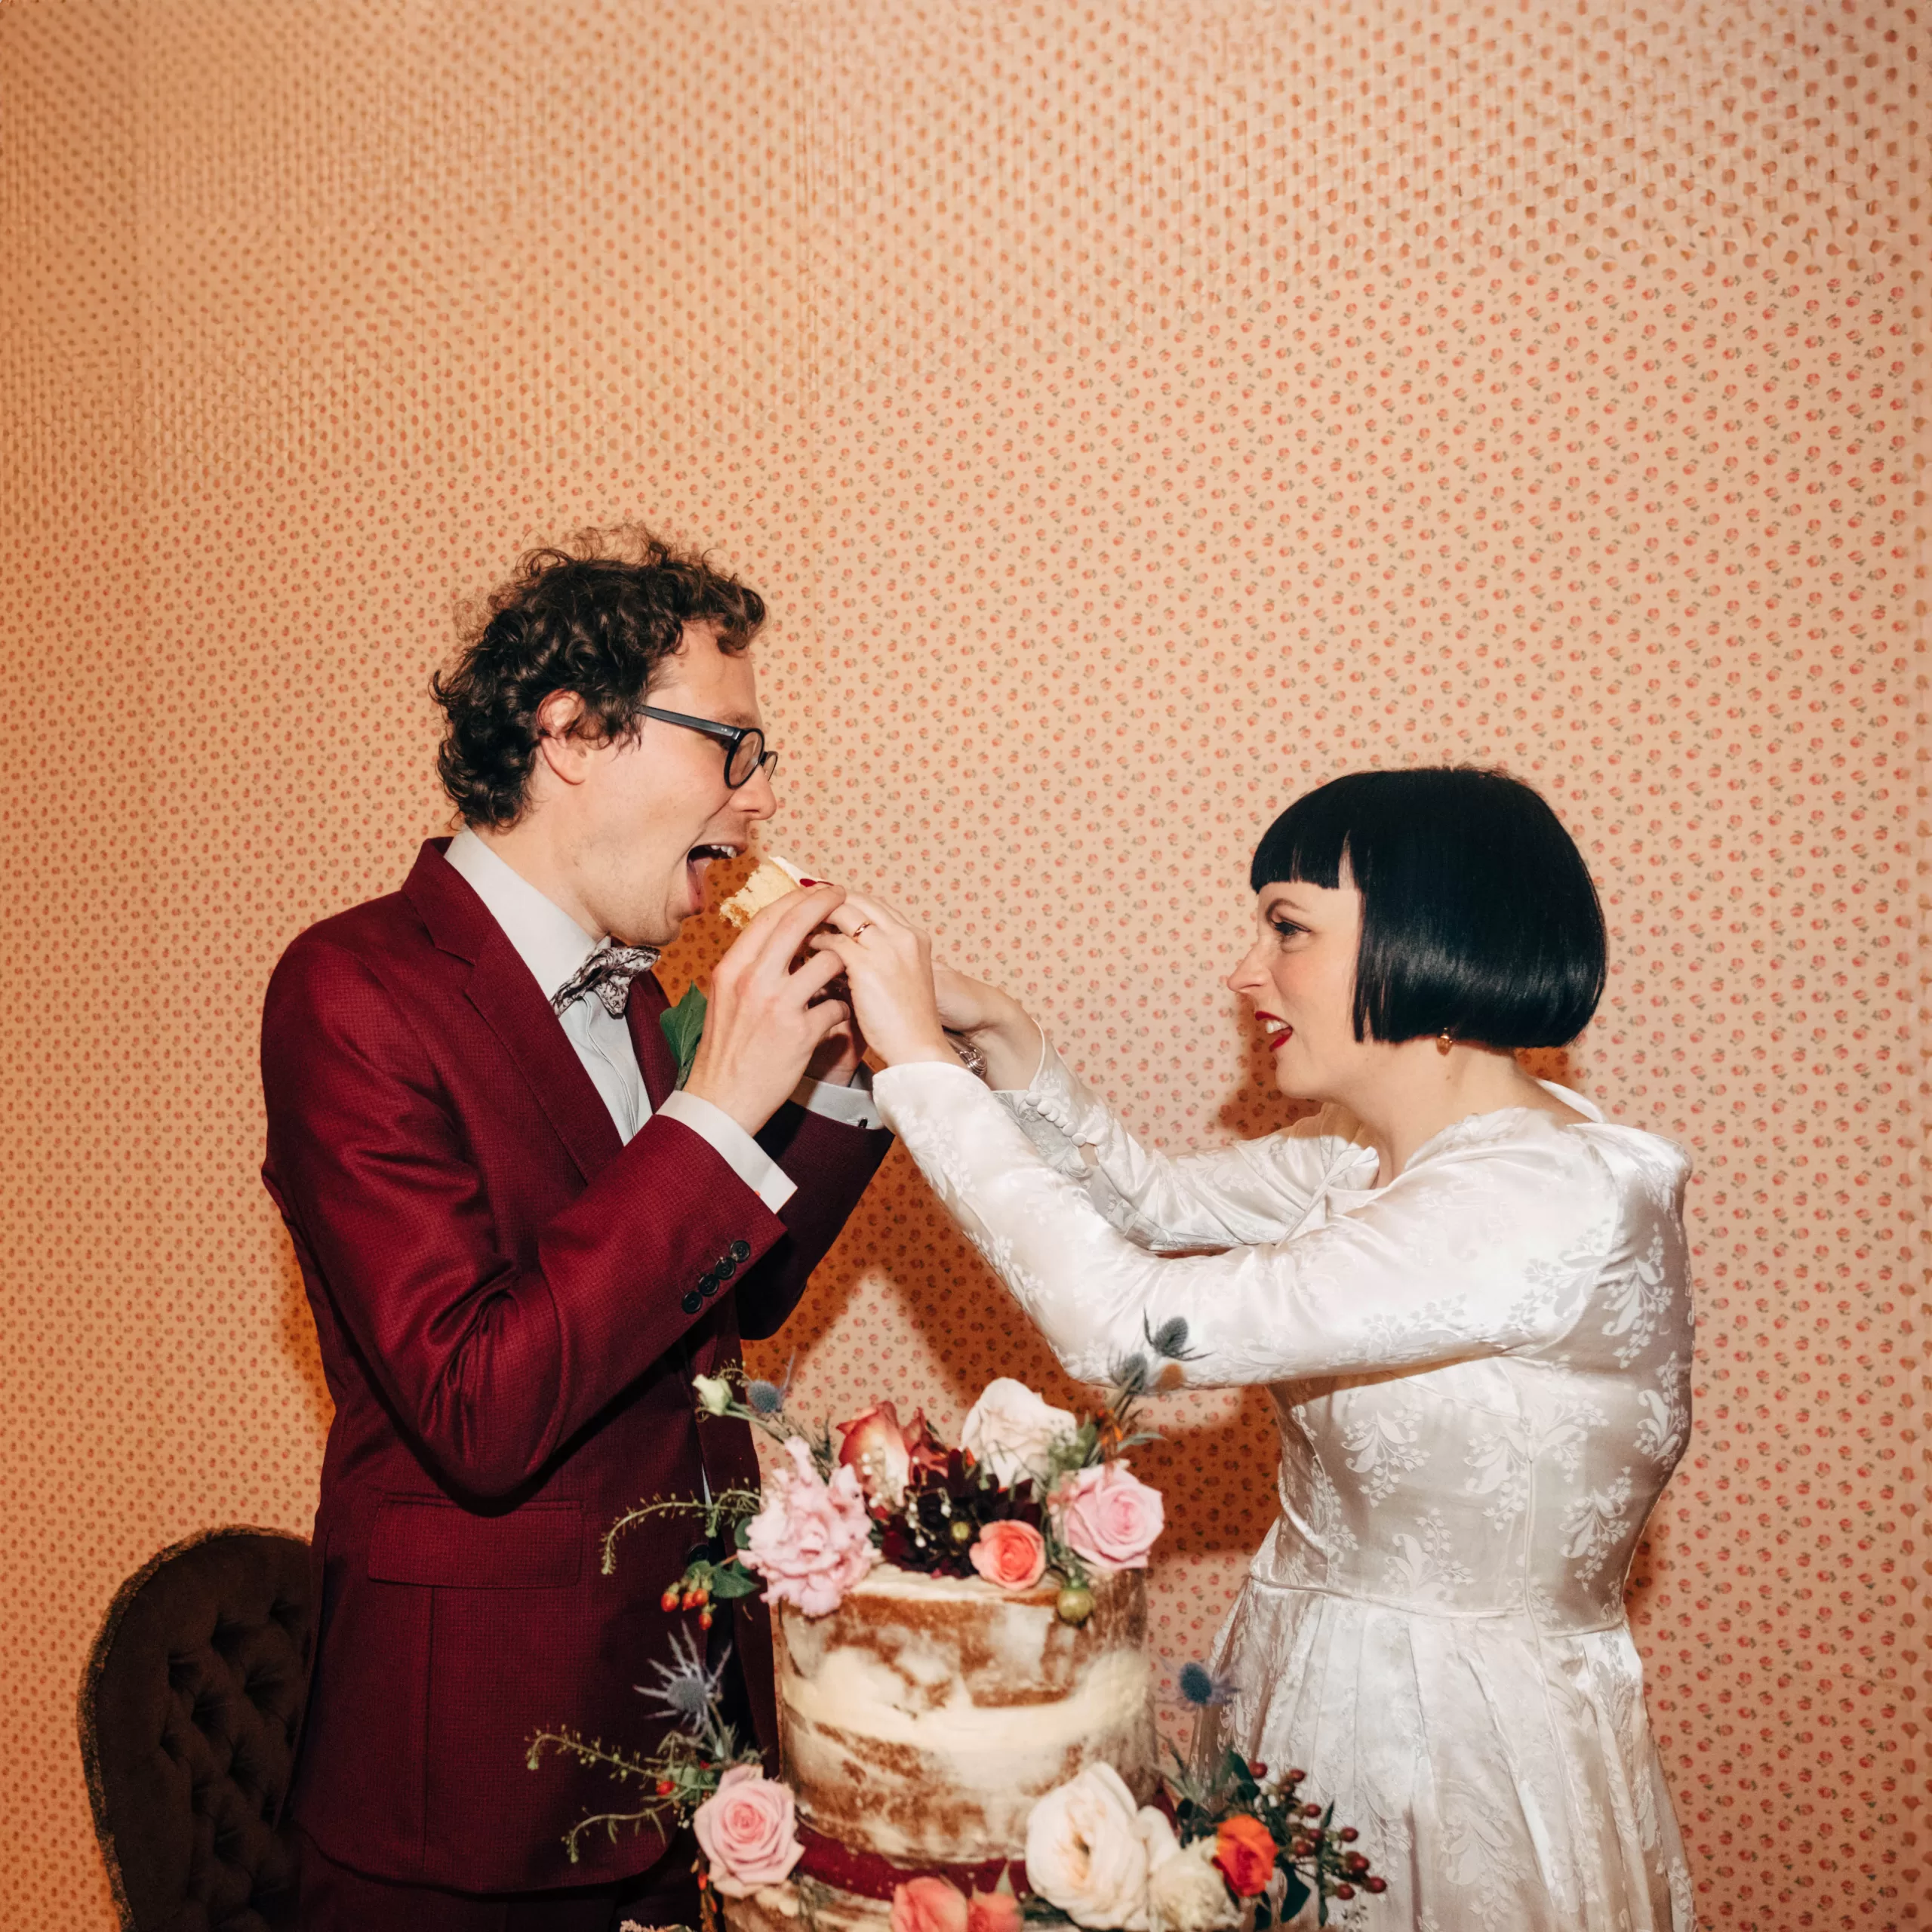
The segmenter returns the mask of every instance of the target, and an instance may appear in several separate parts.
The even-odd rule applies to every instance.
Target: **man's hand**
[[[832,1084],[850,1085],[863,1060],[866,1045],[855,1019],[849,1017],[829,1032],[815,1051],[805,1069],[807,1078]]]
[[[839,960],[826,952],[814,952],[794,971],[791,964],[814,933],[846,899],[842,888],[824,886],[792,894],[760,912],[723,957],[712,977],[706,1025],[685,1091],[712,1103],[755,1135],[789,1097],[823,1042],[851,1019],[848,1008],[838,999],[814,1000],[841,971]]]

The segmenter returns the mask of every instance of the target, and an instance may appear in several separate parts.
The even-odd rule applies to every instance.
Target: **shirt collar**
[[[448,864],[468,883],[502,929],[548,999],[570,980],[601,942],[586,932],[575,920],[513,869],[467,826],[452,838],[445,855]]]

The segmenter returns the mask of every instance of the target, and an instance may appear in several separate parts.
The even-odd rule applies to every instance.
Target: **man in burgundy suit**
[[[525,1767],[530,1733],[559,1724],[648,1750],[660,1728],[637,1692],[682,1622],[660,1606],[694,1539],[689,1521],[657,1518],[625,1539],[614,1576],[600,1574],[601,1538],[636,1500],[756,1481],[744,1426],[697,1416],[691,1384],[783,1324],[884,1153],[848,1010],[824,993],[838,961],[804,949],[842,893],[803,890],[759,915],[718,966],[703,1038],[683,1088],[659,1020],[666,1001],[648,967],[703,902],[704,870],[776,808],[747,648],[764,614],[755,592],[638,532],[619,554],[534,552],[435,690],[448,721],[438,767],[465,829],[425,844],[401,890],[322,921],[293,942],[272,977],[263,1023],[268,1185],[294,1239],[334,1403],[314,1535],[322,1610],[317,1661],[291,1806],[303,1838],[302,1924],[319,1932],[476,1932],[697,1921],[688,1838],[595,1832],[569,1863],[564,1833],[586,1814],[632,1808],[637,1794],[562,1759]],[[769,1626],[754,1598],[733,1607],[734,1695],[768,1748],[774,1734]]]

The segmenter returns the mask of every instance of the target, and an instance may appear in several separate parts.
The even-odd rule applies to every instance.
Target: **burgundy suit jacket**
[[[741,1336],[769,1337],[788,1316],[882,1157],[889,1139],[788,1105],[758,1137],[798,1190],[774,1215],[702,1137],[657,1112],[626,1146],[535,980],[494,919],[429,841],[401,890],[312,927],[284,954],[268,989],[262,1044],[269,1143],[263,1175],[294,1239],[334,1403],[313,1540],[321,1607],[317,1664],[291,1801],[294,1817],[331,1858],[374,1875],[478,1892],[614,1881],[648,1868],[664,1849],[654,1833],[589,1835],[578,1865],[567,1863],[563,1833],[586,1814],[635,1808],[636,1790],[554,1757],[526,1768],[529,1734],[556,1725],[648,1750],[663,1730],[637,1694],[680,1621],[659,1604],[699,1533],[690,1519],[653,1519],[620,1543],[614,1576],[600,1574],[600,1541],[616,1517],[638,1500],[756,1481],[756,1459],[743,1424],[697,1417],[690,1379],[737,1359]],[[774,1744],[769,1623],[755,1598],[736,1607],[734,1638],[767,1749]],[[654,1108],[672,1091],[675,1069],[657,1023],[665,995],[651,977],[635,982],[628,1014]]]

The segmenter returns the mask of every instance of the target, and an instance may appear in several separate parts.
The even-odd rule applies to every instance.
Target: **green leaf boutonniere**
[[[676,1086],[681,1089],[686,1084],[700,1041],[706,1013],[706,998],[695,983],[689,986],[678,1004],[659,1014],[659,1023],[676,1060]]]

